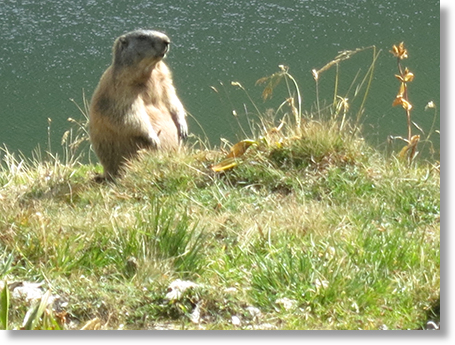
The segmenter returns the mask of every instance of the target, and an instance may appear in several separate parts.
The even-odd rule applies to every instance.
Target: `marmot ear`
[[[119,38],[120,48],[122,50],[128,46],[128,41],[126,37],[124,36],[123,36]]]

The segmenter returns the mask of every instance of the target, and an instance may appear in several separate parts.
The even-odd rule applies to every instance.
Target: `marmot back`
[[[146,30],[137,30],[118,37],[115,41],[113,49],[113,59],[112,63],[103,74],[91,100],[89,119],[89,129],[91,142],[94,150],[104,168],[104,176],[108,179],[112,179],[120,175],[127,162],[136,156],[138,151],[143,148],[158,150],[176,150],[188,133],[184,107],[177,96],[169,69],[162,60],[165,56],[169,49],[170,39],[164,34],[156,31]]]

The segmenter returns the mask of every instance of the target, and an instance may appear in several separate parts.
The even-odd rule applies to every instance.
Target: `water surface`
[[[0,34],[2,42],[0,49],[0,141],[12,151],[20,150],[28,155],[38,144],[47,147],[48,118],[52,119],[51,132],[52,150],[57,150],[63,133],[69,128],[68,117],[80,119],[81,114],[70,98],[81,104],[83,92],[90,97],[102,73],[110,63],[112,42],[117,36],[137,28],[149,28],[166,32],[173,42],[167,61],[173,72],[178,92],[187,109],[201,124],[212,144],[219,145],[221,137],[233,140],[243,136],[231,111],[236,111],[240,118],[255,110],[243,92],[231,86],[230,81],[238,81],[246,88],[260,109],[277,108],[285,95],[278,91],[271,100],[264,103],[260,97],[262,89],[255,85],[256,80],[277,71],[279,63],[287,65],[301,87],[305,110],[314,109],[315,85],[310,70],[322,67],[342,50],[375,45],[382,52],[377,63],[374,80],[366,105],[364,129],[366,137],[376,146],[384,143],[388,135],[406,135],[406,122],[403,109],[390,106],[400,85],[395,78],[396,61],[389,52],[393,44],[404,41],[411,57],[403,62],[416,76],[410,87],[410,100],[414,104],[413,119],[424,131],[430,128],[433,112],[423,110],[430,100],[439,105],[439,1],[299,0],[262,1],[256,0],[189,1],[179,0],[155,1],[133,0],[126,2],[112,1],[80,1],[68,0],[16,1],[0,0]],[[340,66],[340,93],[343,97],[360,67],[362,76],[371,61],[371,53],[361,53]],[[333,98],[334,69],[325,73],[320,79],[320,98]],[[195,121],[189,118],[190,130],[198,135],[203,133]],[[439,137],[432,136],[438,146]]]

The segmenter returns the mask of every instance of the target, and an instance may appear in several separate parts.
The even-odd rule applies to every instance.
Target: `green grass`
[[[335,122],[308,121],[297,136],[285,133],[262,136],[262,144],[251,147],[239,160],[238,167],[216,174],[209,168],[223,159],[223,153],[213,150],[192,148],[174,155],[144,155],[117,184],[97,184],[92,180],[99,167],[46,161],[13,165],[12,155],[4,156],[11,164],[1,169],[0,243],[2,258],[1,280],[45,282],[45,287],[66,302],[66,318],[59,325],[65,329],[80,328],[90,320],[98,318],[102,328],[146,329],[159,327],[183,329],[380,329],[421,329],[439,300],[439,172],[426,162],[416,162],[411,166],[394,157],[386,158],[347,131],[336,131]],[[190,280],[200,285],[185,292],[179,300],[167,301],[168,285],[176,279]],[[12,298],[8,328],[20,328],[27,307]],[[197,305],[200,314],[199,325],[189,321]],[[42,317],[35,328],[56,326]],[[293,300],[288,309],[276,301],[282,298]],[[240,317],[241,323],[238,327],[231,323],[232,316]],[[259,308],[260,315],[254,315],[248,307]]]
[[[26,159],[5,151],[1,154],[0,181],[0,281],[9,283],[9,289],[2,283],[0,295],[0,327],[11,329],[258,329],[423,329],[428,319],[439,319],[440,269],[440,182],[438,162],[417,157],[411,161],[400,159],[399,153],[384,154],[366,143],[357,124],[368,90],[359,86],[361,107],[353,110],[356,125],[350,125],[348,108],[335,102],[326,109],[317,108],[317,116],[302,113],[301,104],[285,102],[275,111],[260,115],[258,125],[250,123],[252,146],[237,157],[233,168],[218,172],[211,169],[226,158],[225,150],[208,148],[196,140],[180,152],[171,154],[143,154],[117,183],[97,184],[95,176],[103,170],[99,165],[85,164],[77,144],[84,142],[85,127],[81,126],[66,142],[64,158],[49,155]],[[43,296],[32,303],[12,295],[16,282],[43,282]],[[178,296],[171,297],[169,285],[179,279],[195,283]],[[300,91],[285,67],[281,72],[273,75],[274,81],[284,79]],[[59,297],[58,301],[48,306],[50,295]],[[371,80],[372,66],[362,80]],[[284,123],[276,126],[278,115]],[[373,65],[378,56],[374,48]]]

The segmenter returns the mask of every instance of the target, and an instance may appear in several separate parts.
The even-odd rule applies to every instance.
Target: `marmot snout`
[[[120,174],[126,162],[137,155],[138,150],[145,148],[163,150],[176,150],[188,133],[184,107],[177,96],[169,69],[162,60],[169,50],[170,40],[165,34],[150,30],[137,30],[118,37],[114,42],[112,63],[104,73],[93,95],[90,107],[90,120],[89,125],[91,141],[96,154],[103,166],[106,178],[112,179]]]

